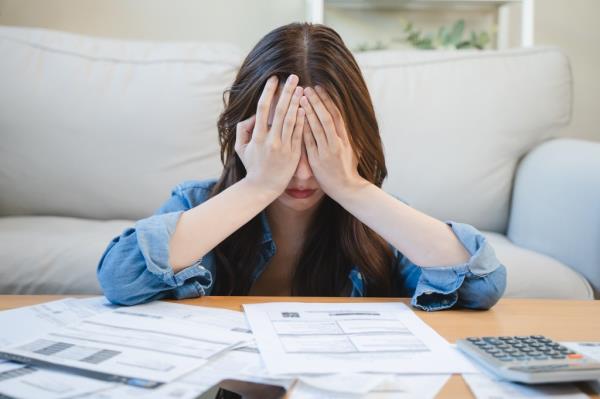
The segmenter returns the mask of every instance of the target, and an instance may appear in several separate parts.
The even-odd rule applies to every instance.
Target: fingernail
[[[288,76],[287,83],[292,83],[295,79],[299,78],[296,75],[292,74]]]
[[[296,87],[295,91],[294,92],[294,96],[299,98],[302,93],[302,88],[300,87]]]
[[[272,75],[272,77],[271,75],[267,81],[267,84],[273,85],[274,84],[277,82],[277,77],[276,75]]]

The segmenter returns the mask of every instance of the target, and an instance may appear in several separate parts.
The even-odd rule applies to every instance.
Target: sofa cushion
[[[101,221],[62,217],[40,216],[36,217],[0,217],[0,294],[99,294],[101,291],[96,278],[96,268],[102,254],[111,240],[133,224],[133,221],[123,220]]]
[[[96,268],[102,254],[112,239],[134,224],[131,220],[98,221],[66,217],[40,216],[42,217],[0,217],[0,290],[0,294],[97,294],[101,293],[96,277]],[[563,264],[547,256],[515,246],[505,236],[491,232],[483,232],[493,246],[500,261],[508,268],[508,283],[505,297],[561,298],[578,299],[593,299],[591,286],[582,276]]]
[[[223,107],[222,96],[224,89],[232,82],[241,58],[241,52],[230,44],[162,43],[105,39],[40,29],[0,27],[0,135],[0,215],[23,215],[42,214],[107,219],[139,219],[152,213],[168,196],[171,187],[184,180],[219,176],[221,168],[216,122]]]
[[[387,190],[407,200],[413,206],[441,220],[450,219],[472,224],[480,229],[502,233],[506,231],[513,177],[518,160],[531,149],[552,136],[569,121],[571,110],[571,77],[568,59],[558,50],[549,47],[498,51],[421,52],[407,51],[384,51],[360,53],[357,57],[371,93],[385,148],[389,177],[385,184]]]
[[[504,297],[513,297],[569,299],[594,299],[593,292],[590,284],[583,276],[559,261],[546,255],[516,246],[505,236],[497,233],[483,231],[485,235],[493,247],[500,262],[507,267],[507,287]]]

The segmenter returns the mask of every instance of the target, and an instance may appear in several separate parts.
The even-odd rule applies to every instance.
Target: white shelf
[[[322,23],[325,19],[325,7],[331,7],[343,9],[363,10],[403,10],[436,9],[445,10],[452,9],[471,8],[475,7],[485,9],[489,9],[495,12],[498,25],[498,48],[505,47],[508,40],[508,30],[510,26],[509,16],[504,5],[521,4],[521,18],[520,22],[521,30],[520,44],[524,47],[533,46],[534,42],[533,36],[534,28],[534,0],[306,0],[306,16],[308,21],[315,23]]]

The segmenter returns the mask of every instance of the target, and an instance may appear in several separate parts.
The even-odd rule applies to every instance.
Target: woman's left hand
[[[300,101],[300,105],[304,109],[308,123],[305,120],[303,138],[306,148],[309,162],[314,175],[322,190],[328,195],[334,199],[344,191],[350,188],[359,186],[366,181],[358,173],[358,159],[351,145],[342,115],[329,96],[319,85],[315,89],[308,87],[304,89],[304,95]]]

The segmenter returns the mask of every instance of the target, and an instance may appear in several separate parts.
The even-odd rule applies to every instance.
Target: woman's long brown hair
[[[243,178],[247,173],[234,148],[237,123],[255,114],[259,97],[268,78],[275,74],[283,81],[292,73],[299,76],[299,85],[304,87],[319,85],[325,89],[341,112],[355,153],[360,154],[358,172],[364,178],[380,187],[387,173],[379,130],[369,93],[356,61],[337,33],[327,26],[307,23],[293,23],[275,29],[262,38],[246,57],[231,87],[224,94],[225,109],[217,121],[224,169],[211,194],[216,195]],[[292,294],[306,296],[338,296],[347,294],[350,287],[348,277],[352,265],[356,265],[361,273],[366,296],[391,296],[391,267],[393,260],[391,249],[387,242],[326,195],[318,206],[309,228],[292,280]],[[227,238],[214,249],[217,265],[213,295],[246,295],[251,287],[256,264],[265,254],[261,252],[262,224],[259,214]]]

